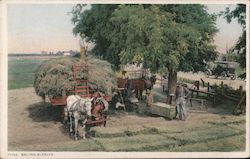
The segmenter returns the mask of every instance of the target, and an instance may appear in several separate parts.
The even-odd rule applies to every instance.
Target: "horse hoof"
[[[76,137],[75,140],[76,141],[79,139]]]

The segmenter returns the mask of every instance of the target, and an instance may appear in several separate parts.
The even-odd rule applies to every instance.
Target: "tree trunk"
[[[170,72],[168,78],[168,91],[167,104],[172,104],[172,103],[174,99],[173,97],[175,96],[175,92],[177,83],[177,73],[176,71],[174,72]]]

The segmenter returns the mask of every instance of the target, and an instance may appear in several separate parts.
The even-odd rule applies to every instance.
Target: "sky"
[[[242,28],[240,24],[239,25],[236,19],[232,20],[232,22],[228,24],[226,20],[222,17],[217,17],[216,25],[219,30],[219,31],[214,38],[214,44],[216,45],[217,49],[220,53],[226,53],[227,47],[228,49],[231,48],[236,43],[239,37],[242,33]],[[208,9],[208,13],[212,14],[213,13],[217,14],[221,12],[219,11],[224,11],[227,6],[228,8],[229,6],[230,10],[234,9],[237,6],[235,5],[221,5],[215,4],[217,5],[211,4],[211,5],[207,5]]]
[[[51,51],[55,52],[59,50],[63,51],[72,50],[79,50],[79,41],[78,37],[75,37],[72,32],[73,26],[71,22],[71,16],[69,13],[74,5],[64,4],[9,4],[7,9],[8,29],[8,53],[15,53],[19,52],[24,53],[39,53],[44,50],[45,51]]]
[[[73,26],[71,22],[71,15],[68,13],[72,10],[73,4],[8,4],[7,10],[8,46],[8,53],[40,53],[41,51],[56,52],[58,51],[79,50],[79,37],[74,36],[72,32]],[[217,47],[217,51],[224,53],[226,52],[226,47],[230,48],[236,43],[238,38],[242,34],[242,29],[235,19],[232,23],[228,24],[224,18],[220,17],[217,20],[216,24],[219,30],[219,31],[214,38]],[[207,5],[209,13],[218,13],[224,10],[228,6],[234,9],[235,5],[220,5],[216,4],[216,5],[211,4]]]

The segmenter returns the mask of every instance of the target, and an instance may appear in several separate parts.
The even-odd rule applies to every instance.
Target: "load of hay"
[[[34,87],[37,95],[44,97],[45,96],[54,97],[58,97],[68,95],[70,90],[77,84],[73,79],[73,75],[72,68],[73,64],[80,64],[78,58],[70,57],[63,57],[51,59],[42,63],[37,70],[35,74]],[[88,61],[89,77],[89,87],[93,90],[102,92],[107,95],[112,95],[112,93],[116,87],[116,79],[115,74],[111,67],[111,64],[106,61],[98,59],[93,57],[89,57],[87,61]],[[85,75],[86,77],[84,66],[81,71],[77,74],[77,78],[84,79]]]

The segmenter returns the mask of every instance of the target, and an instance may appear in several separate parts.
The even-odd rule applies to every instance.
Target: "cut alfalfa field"
[[[103,138],[105,139],[98,138],[94,139],[97,140],[105,149],[105,151],[158,151],[156,150],[160,147],[168,147],[177,144],[177,142],[171,139],[167,139],[166,137],[156,134],[139,134],[135,136],[116,137],[114,138]]]
[[[87,140],[82,140],[78,141],[70,142],[70,144],[62,144],[59,146],[55,147],[50,150],[55,151],[100,151],[102,150],[102,146],[99,144],[94,140],[90,139],[85,139]]]

